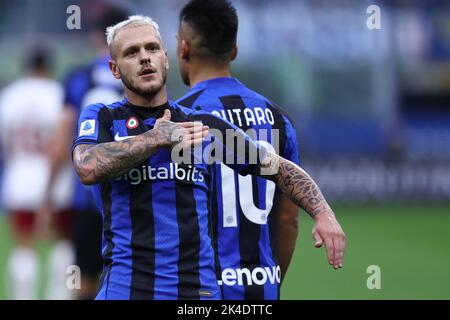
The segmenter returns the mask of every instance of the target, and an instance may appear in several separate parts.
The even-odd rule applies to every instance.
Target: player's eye
[[[151,51],[152,52],[156,52],[159,48],[156,44],[152,44],[147,46],[147,50]]]
[[[131,50],[128,50],[125,52],[125,56],[128,56],[126,57],[134,55],[138,52],[137,51],[136,49],[129,49]]]

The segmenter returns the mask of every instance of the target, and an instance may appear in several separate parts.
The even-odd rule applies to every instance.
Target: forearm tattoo
[[[312,178],[302,169],[298,166],[291,162],[275,155],[271,155],[277,163],[278,169],[276,174],[267,178],[274,181],[282,190],[284,194],[300,207],[303,209],[313,218],[318,214],[323,212],[333,214],[333,212],[323,196],[319,188]]]
[[[81,144],[75,148],[73,157],[75,169],[80,177],[81,181],[89,184],[102,182],[116,178],[120,176],[141,163],[148,158],[155,152],[157,148],[171,145],[170,138],[173,131],[177,126],[171,125],[174,123],[161,123],[157,131],[151,130],[132,138],[118,142],[101,143],[96,145]]]

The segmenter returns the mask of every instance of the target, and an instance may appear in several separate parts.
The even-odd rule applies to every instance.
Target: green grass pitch
[[[423,205],[345,206],[335,206],[334,209],[347,236],[347,244],[343,270],[334,270],[329,266],[323,249],[314,248],[311,236],[312,220],[305,214],[301,214],[300,232],[294,257],[282,288],[281,299],[450,299],[450,204],[438,205]],[[381,290],[367,288],[367,268],[371,265],[378,265],[381,270]]]
[[[346,206],[342,205],[333,207],[347,235],[347,245],[344,269],[334,270],[327,263],[324,248],[318,249],[314,248],[311,236],[312,220],[304,213],[300,213],[300,230],[295,253],[281,291],[281,299],[450,299],[450,204],[413,204]],[[0,299],[8,299],[8,294],[5,285],[5,272],[7,259],[12,243],[8,226],[4,215],[0,215]],[[372,265],[380,266],[381,273],[381,289],[368,290],[367,285],[367,268]],[[46,264],[46,256],[49,247],[49,243],[40,243],[38,247],[42,262]],[[46,274],[41,271],[39,297],[43,298]]]

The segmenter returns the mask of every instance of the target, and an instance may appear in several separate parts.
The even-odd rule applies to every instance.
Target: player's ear
[[[235,60],[236,56],[237,58],[238,50],[238,46],[239,45],[235,44],[232,50],[232,51],[230,59],[231,61]]]
[[[186,61],[188,62],[190,58],[191,48],[190,42],[189,42],[185,40],[181,40],[181,52],[180,50],[181,59]]]
[[[120,79],[121,77],[119,68],[116,62],[112,59],[110,59],[109,62],[109,66],[111,71],[113,75],[116,79]]]
[[[165,64],[166,71],[167,70],[169,70],[169,59],[167,49],[164,49],[165,55],[165,61],[166,59]]]

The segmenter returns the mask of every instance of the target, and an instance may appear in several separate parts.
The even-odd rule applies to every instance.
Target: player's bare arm
[[[270,174],[264,177],[274,181],[287,197],[304,210],[315,220],[315,225],[313,231],[313,237],[315,240],[315,246],[320,247],[324,243],[326,244],[328,261],[335,268],[341,268],[343,265],[343,259],[345,247],[345,235],[340,225],[337,220],[333,211],[325,199],[316,183],[303,169],[291,162],[273,153],[269,153],[264,161],[265,165],[276,169]]]
[[[294,203],[285,195],[281,194],[278,202],[276,216],[277,221],[276,226],[277,230],[276,234],[277,254],[277,260],[280,266],[281,272],[281,284],[286,274],[294,252],[298,234],[299,219],[298,218],[298,206]]]
[[[123,141],[103,143],[95,145],[83,144],[78,145],[74,150],[73,159],[75,168],[83,184],[94,184],[113,179],[123,174],[151,156],[158,148],[171,147],[179,143],[185,146],[201,143],[208,132],[208,126],[202,126],[202,130],[198,130],[198,123],[192,122],[175,123],[170,121],[170,113],[167,109],[166,112],[162,118],[158,119],[153,129],[129,139]]]

